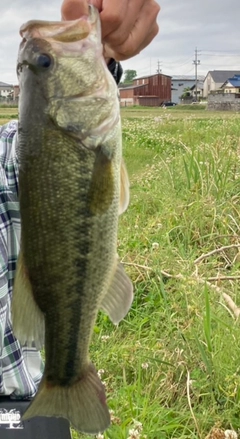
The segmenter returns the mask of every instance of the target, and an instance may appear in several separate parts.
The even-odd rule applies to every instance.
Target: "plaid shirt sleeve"
[[[39,353],[36,349],[22,346],[14,336],[12,330],[10,310],[14,276],[16,268],[17,255],[19,251],[20,229],[20,218],[18,196],[18,165],[16,153],[17,131],[17,121],[12,121],[6,125],[0,127],[0,395],[10,395],[14,398],[30,398],[35,395],[40,380],[42,376],[43,364]]]

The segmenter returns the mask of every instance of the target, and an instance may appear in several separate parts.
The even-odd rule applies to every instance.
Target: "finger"
[[[148,46],[157,34],[159,30],[159,28],[157,24],[155,24],[152,28],[151,32],[148,34],[144,41],[140,45],[136,45],[135,42],[128,40],[122,45],[113,48],[107,44],[105,44],[104,49],[104,56],[108,57],[113,58],[117,61],[123,61],[135,56],[141,52],[146,46]]]
[[[142,11],[136,22],[134,27],[127,37],[125,41],[120,43],[116,44],[115,39],[112,34],[106,37],[105,38],[106,48],[106,52],[111,52],[111,56],[113,56],[113,51],[115,52],[115,56],[117,60],[122,60],[127,59],[137,54],[147,46],[157,34],[159,29],[156,21],[157,15],[160,9],[159,5],[155,2],[149,1],[143,6]],[[115,43],[114,45],[113,40]]]
[[[136,0],[132,1],[126,0],[103,0],[102,7],[102,11],[100,15],[101,19],[102,27],[102,35],[103,39],[107,36],[113,33],[116,33],[116,40],[124,41],[129,33],[133,27],[137,16],[143,5],[146,0]]]
[[[88,9],[88,4],[87,0],[64,0],[62,4],[61,11],[62,19],[65,20],[74,20],[89,14]]]
[[[140,19],[142,24],[141,32],[143,39],[145,35],[149,30],[149,26],[155,21],[158,13],[160,9],[159,5],[153,0],[135,0],[134,2],[129,2],[125,16],[123,20],[109,32],[110,27],[109,23],[106,21],[106,17],[104,17],[104,9],[101,14],[102,26],[102,33],[103,39],[106,39],[106,41],[111,38],[111,45],[120,45],[128,38],[130,34],[134,33],[136,24]],[[108,31],[105,31],[105,27],[107,27]]]
[[[126,49],[124,45],[123,45],[116,54],[116,59],[117,61],[121,61],[126,60],[137,55],[138,54],[150,44],[157,34],[159,30],[159,28],[157,24],[155,24],[151,31],[146,38],[143,43],[137,46],[135,44],[131,46],[130,44],[126,45]]]

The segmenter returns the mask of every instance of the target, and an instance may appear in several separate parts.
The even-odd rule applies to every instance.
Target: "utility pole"
[[[200,64],[200,60],[198,60],[198,50],[196,47],[195,52],[195,60],[194,58],[193,63],[195,66],[195,100],[197,103],[198,99],[197,93],[198,79],[198,73],[197,68],[198,70],[198,65]]]
[[[157,66],[157,72],[158,74],[162,72],[161,67],[161,63],[158,59]]]

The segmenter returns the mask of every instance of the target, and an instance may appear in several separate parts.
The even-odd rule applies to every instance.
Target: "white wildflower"
[[[114,410],[109,410],[110,415],[112,424],[116,424],[120,425],[121,423],[121,419],[113,414],[115,413]]]
[[[96,436],[96,439],[104,439],[104,435],[100,433]]]
[[[99,377],[101,380],[103,373],[104,375],[105,371],[104,369],[100,369],[100,371],[99,369],[97,373]]]
[[[152,249],[158,249],[159,247],[159,243],[155,242],[153,242],[152,245]]]
[[[134,419],[133,421],[134,425],[134,428],[138,430],[140,432],[141,432],[143,428],[142,423]],[[148,365],[147,366],[148,368]]]
[[[225,430],[224,434],[226,439],[238,439],[238,437],[237,433],[233,430]]]
[[[133,420],[133,428],[129,429],[129,435],[127,439],[141,439],[141,433],[143,428],[142,423],[134,419]]]
[[[163,121],[163,119],[162,118],[158,116],[159,117],[155,117],[154,120],[156,122],[162,123]]]
[[[138,430],[136,429],[130,429],[129,431],[129,435],[127,439],[140,439],[140,434]]]
[[[141,365],[142,369],[148,369],[149,365],[148,363],[142,363]]]
[[[111,337],[108,335],[103,335],[101,338],[102,341],[105,342]]]

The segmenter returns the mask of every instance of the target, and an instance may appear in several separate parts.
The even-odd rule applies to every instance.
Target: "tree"
[[[180,99],[185,99],[190,97],[191,95],[191,91],[190,87],[186,87],[185,89],[184,87],[183,93],[180,97]]]
[[[127,83],[132,82],[133,80],[137,75],[137,74],[136,70],[132,70],[128,69],[129,70],[125,70],[124,75],[124,81],[122,82]]]

